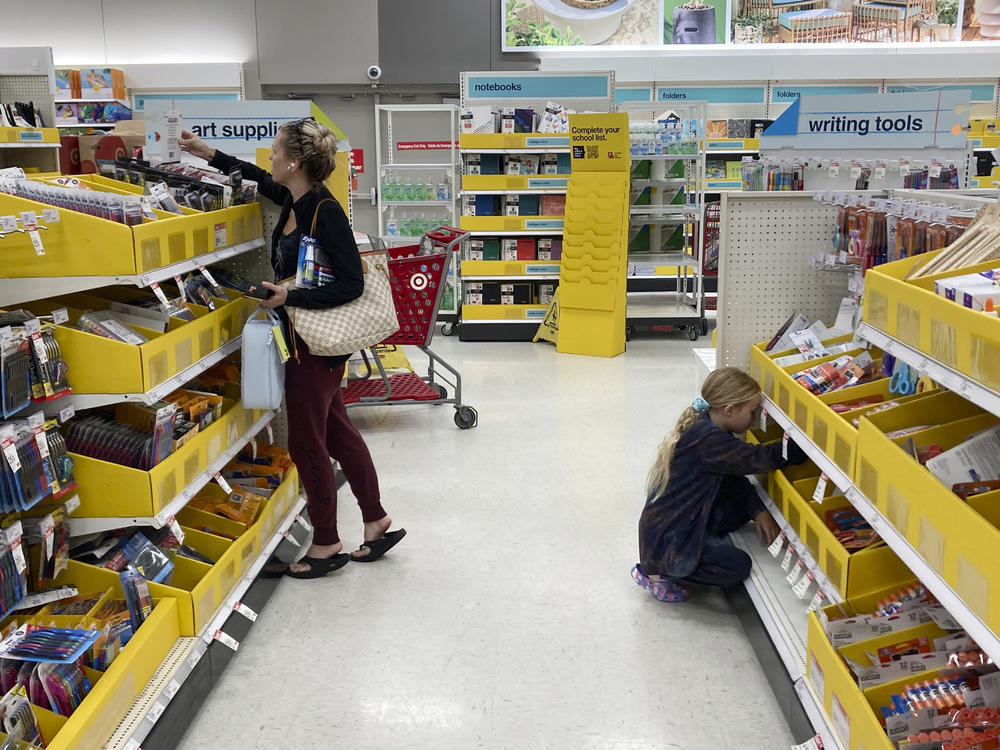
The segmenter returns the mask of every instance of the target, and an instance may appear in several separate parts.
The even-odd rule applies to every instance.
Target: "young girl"
[[[631,572],[636,583],[650,591],[659,601],[680,602],[691,596],[689,586],[728,586],[744,580],[752,567],[749,555],[730,544],[726,536],[753,519],[762,542],[769,546],[781,531],[744,475],[771,471],[805,460],[805,455],[790,441],[788,448],[789,461],[782,458],[782,445],[752,446],[734,436],[749,429],[761,402],[760,387],[749,375],[735,368],[721,368],[710,373],[703,384],[700,397],[683,412],[674,430],[662,442],[648,480],[648,499],[639,521],[639,562]]]

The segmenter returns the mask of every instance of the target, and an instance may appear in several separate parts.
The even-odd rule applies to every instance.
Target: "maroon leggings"
[[[289,434],[289,450],[307,495],[308,513],[315,528],[313,544],[330,545],[340,541],[337,529],[337,488],[331,457],[338,461],[361,509],[364,523],[374,522],[387,515],[381,505],[377,474],[369,451],[362,437],[348,416],[341,388],[344,364],[331,371],[326,358],[305,353],[300,349],[298,362],[294,357],[286,363],[286,398]]]

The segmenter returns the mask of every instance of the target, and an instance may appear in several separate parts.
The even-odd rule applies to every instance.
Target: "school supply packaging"
[[[242,333],[242,363],[241,398],[244,409],[280,409],[284,392],[285,376],[284,362],[288,359],[288,350],[285,342],[282,323],[273,311],[262,308],[247,320]]]
[[[947,487],[965,483],[1000,479],[1000,425],[975,435],[963,443],[928,460],[926,464],[927,469]]]

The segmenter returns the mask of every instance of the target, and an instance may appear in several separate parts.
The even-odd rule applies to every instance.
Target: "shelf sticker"
[[[216,630],[213,636],[213,640],[219,641],[235,652],[238,650],[240,644],[237,640],[220,630]]]
[[[183,281],[180,275],[178,274],[173,276],[173,279],[178,288],[181,303],[187,302],[186,293]]]
[[[233,494],[233,489],[226,479],[217,471],[214,476],[215,480],[224,491],[229,495]]]
[[[782,459],[786,461],[788,460],[788,445],[790,437],[788,432],[784,432],[782,439]]]
[[[61,220],[60,219],[59,210],[55,208],[48,208],[43,210],[43,219],[46,224],[57,223]]]
[[[823,606],[826,596],[822,589],[818,589],[810,603],[808,609],[810,611],[818,611]]]
[[[529,136],[525,138],[525,148],[546,148],[551,147],[568,148],[570,144],[570,140],[569,136]]]
[[[291,528],[287,528],[282,534],[283,538],[290,541],[297,546],[301,546],[302,544],[296,536],[292,533]]]
[[[79,495],[75,494],[63,504],[64,511],[67,515],[71,515],[80,507],[81,503]]]
[[[784,546],[786,539],[786,535],[783,530],[775,539],[773,543],[768,547],[768,551],[772,557],[776,559]]]
[[[799,579],[804,569],[804,564],[801,558],[797,558],[796,563],[786,577],[786,581],[791,585],[794,585]]]
[[[525,319],[530,320],[540,320],[544,319],[547,313],[547,309],[529,309],[525,311]]]
[[[58,419],[60,424],[64,424],[75,416],[75,408],[73,404],[70,404],[62,409],[59,413]]]
[[[53,323],[57,325],[63,324],[68,322],[69,318],[68,311],[66,308],[59,308],[52,311]]]
[[[175,516],[171,516],[168,520],[167,524],[171,533],[180,545],[184,544],[185,534]]]
[[[258,615],[256,612],[246,605],[240,602],[236,602],[233,607],[234,611],[242,615],[251,622],[256,622]]]
[[[525,230],[561,229],[564,228],[564,219],[540,220],[525,219]]]
[[[800,600],[804,599],[812,584],[815,579],[814,573],[810,570],[806,570],[805,574],[792,590]]]
[[[785,555],[783,559],[781,564],[781,568],[784,572],[788,572],[790,568],[795,550],[793,545],[789,544]]]
[[[768,428],[767,417],[767,412],[765,408],[761,408],[760,415],[759,429],[763,432],[766,432]]]
[[[832,718],[834,727],[846,747],[850,747],[850,720],[837,695],[834,693],[832,699]]]
[[[18,130],[18,138],[20,142],[44,142],[44,133],[40,130]]]
[[[124,747],[124,750],[142,750],[139,741],[134,738],[131,738]]]
[[[150,287],[159,301],[164,310],[169,310],[170,306],[170,303],[164,292],[158,283],[154,281],[150,285]]]
[[[561,266],[558,264],[525,264],[525,275],[559,275]]]
[[[12,233],[17,231],[17,216],[9,215],[0,217],[0,230],[4,233]]]
[[[530,177],[527,180],[527,188],[566,188],[568,185],[568,178]]]
[[[225,222],[221,222],[214,225],[214,235],[215,249],[219,249],[228,246],[228,239],[227,226]]]
[[[817,735],[803,743],[793,746],[790,750],[823,750],[824,747],[821,736]]]
[[[825,698],[825,675],[814,652],[810,652],[810,662],[809,679],[813,686],[819,698],[822,704]]]
[[[158,721],[166,709],[165,705],[159,702],[155,702],[147,714],[147,719],[154,724]]]
[[[273,446],[274,443],[274,436],[272,427],[270,422],[266,427],[268,438],[268,443]]]
[[[180,690],[181,684],[175,679],[171,679],[168,685],[164,690],[163,694],[169,702],[175,697]]]
[[[829,479],[825,472],[821,474],[812,498],[813,501],[818,503],[823,501],[828,483]]]

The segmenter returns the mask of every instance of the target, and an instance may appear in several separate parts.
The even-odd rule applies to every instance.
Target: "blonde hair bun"
[[[336,165],[337,137],[330,128],[312,119],[285,122],[279,130],[284,133],[284,148],[289,159],[300,163],[305,174],[315,183],[324,182],[334,170]]]

